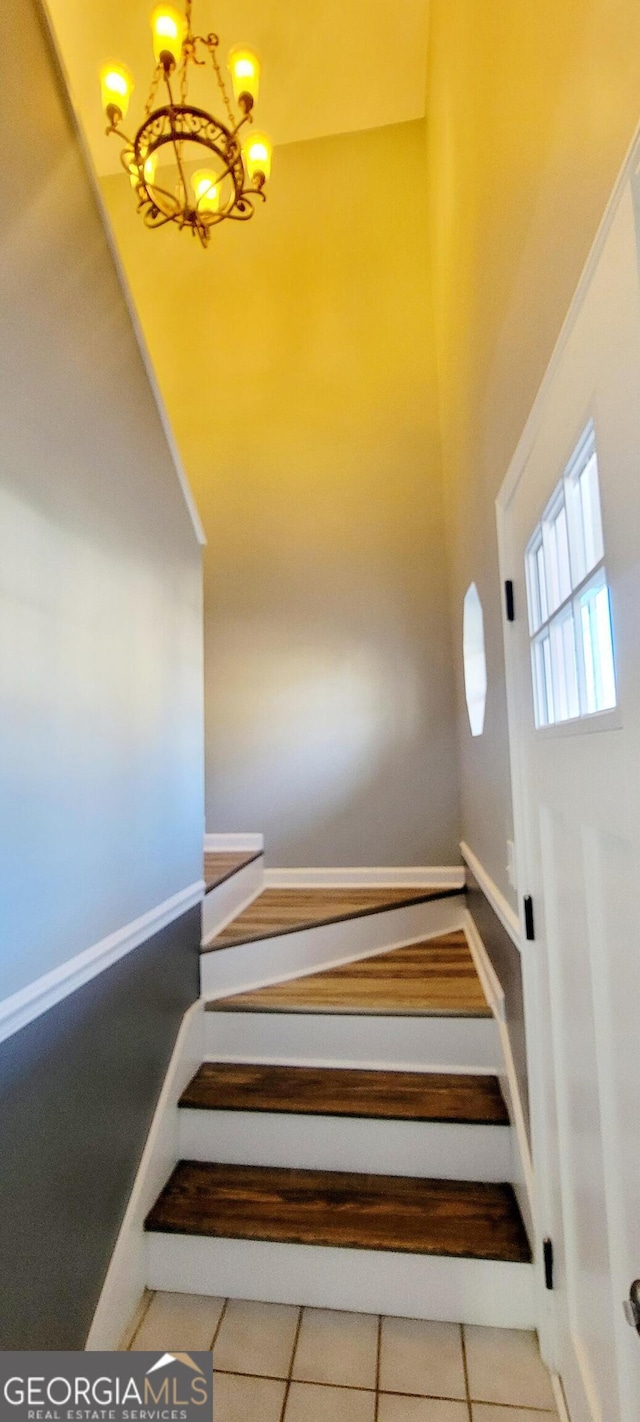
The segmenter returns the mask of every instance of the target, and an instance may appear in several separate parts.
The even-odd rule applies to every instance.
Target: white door
[[[624,1319],[623,1304],[640,1269],[640,292],[632,180],[622,183],[498,502],[502,573],[514,581],[516,622],[504,625],[520,892],[532,898],[534,939],[524,945],[524,978],[534,1109],[534,1150],[538,1190],[538,1233],[552,1237],[555,1256],[555,1291],[548,1296],[546,1354],[563,1379],[572,1422],[637,1422],[640,1415],[640,1338]],[[598,485],[603,518],[598,522]]]

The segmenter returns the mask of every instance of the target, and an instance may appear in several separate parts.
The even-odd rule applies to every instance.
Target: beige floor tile
[[[300,1331],[291,1377],[308,1381],[369,1389],[374,1389],[376,1384],[378,1333],[378,1318],[373,1315],[305,1308],[303,1312]]]
[[[479,1402],[500,1403],[522,1408],[554,1410],[555,1405],[549,1375],[540,1357],[536,1335],[531,1332],[465,1326],[464,1330],[470,1393],[472,1399]]]
[[[214,1368],[237,1374],[255,1374],[268,1377],[288,1378],[300,1310],[294,1306],[236,1300],[229,1300],[214,1349]]]
[[[380,1389],[391,1392],[410,1393],[443,1398],[463,1399],[466,1395],[460,1325],[408,1319],[385,1317],[382,1324],[380,1364]]]
[[[215,1422],[279,1422],[283,1403],[286,1383],[270,1379],[247,1377],[220,1373],[214,1375],[214,1414]]]
[[[300,1383],[291,1383],[283,1422],[375,1422],[375,1393],[351,1389]]]
[[[475,1403],[472,1407],[473,1422],[556,1422],[557,1412],[524,1409],[518,1408],[510,1408],[505,1412],[504,1407]]]
[[[164,1292],[159,1292],[154,1295],[149,1308],[131,1345],[131,1351],[197,1351],[208,1350],[211,1346],[223,1307],[223,1299],[205,1296]]]
[[[378,1422],[469,1422],[467,1406],[466,1402],[445,1401],[418,1397],[403,1397],[380,1394],[379,1399]],[[500,1422],[506,1422],[503,1416]]]

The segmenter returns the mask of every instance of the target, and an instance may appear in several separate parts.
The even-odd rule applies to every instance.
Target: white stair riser
[[[236,946],[203,953],[201,961],[201,990],[204,997],[227,995],[323,968],[376,954],[405,944],[460,929],[464,921],[464,897],[456,895],[449,898],[433,900],[356,917],[336,923],[321,925]]]
[[[533,1265],[377,1251],[152,1233],[148,1235],[148,1286],[152,1289],[304,1305],[316,1307],[519,1329],[536,1328]]]
[[[264,858],[259,857],[208,892],[204,897],[202,911],[202,942],[205,943],[214,936],[251,901],[262,891],[264,879]]]
[[[205,1011],[205,1051],[210,1060],[291,1065],[297,1064],[412,1070],[474,1070],[499,1072],[503,1065],[498,1025],[493,1017],[486,1018],[351,1014],[290,1013]]]
[[[511,1131],[509,1127],[309,1115],[180,1109],[180,1155],[184,1159],[231,1164],[267,1166],[491,1182],[511,1181],[513,1170]]]

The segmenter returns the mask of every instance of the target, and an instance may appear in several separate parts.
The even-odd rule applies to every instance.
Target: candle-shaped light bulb
[[[272,159],[272,143],[265,134],[253,134],[244,145],[243,153],[249,179],[257,188],[262,188],[270,176]]]
[[[252,50],[245,46],[236,46],[229,54],[227,63],[231,76],[235,101],[245,112],[249,112],[257,101],[259,89],[260,73],[260,62],[258,57]]]
[[[131,75],[124,65],[116,63],[109,63],[102,66],[100,73],[100,78],[102,102],[105,113],[111,123],[115,124],[125,118],[134,84]]]
[[[192,175],[192,184],[196,200],[196,205],[198,212],[218,213],[220,204],[220,191],[217,176],[212,170],[201,169]]]

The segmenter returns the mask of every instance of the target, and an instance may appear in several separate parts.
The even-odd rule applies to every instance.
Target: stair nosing
[[[257,1005],[243,1004],[239,1006],[223,1006],[225,998],[207,1000],[204,1010],[208,1012],[224,1012],[230,1014],[261,1014],[294,1016],[357,1017],[365,1016],[372,1017],[433,1018],[450,1018],[486,1021],[495,1018],[491,1008],[472,1010],[441,1007],[420,1010],[391,1007],[384,1009],[378,1008],[324,1007],[295,1007],[280,1005]],[[259,992],[261,988],[246,990]]]
[[[305,921],[292,925],[286,925],[274,931],[262,932],[238,939],[231,943],[217,944],[215,938],[207,945],[203,945],[200,950],[202,954],[231,950],[251,943],[264,941],[331,925],[415,906],[422,903],[439,901],[448,898],[462,896],[467,892],[464,886],[460,888],[438,888],[428,889],[405,900],[367,907],[319,920]],[[389,886],[394,888],[402,886]]]

